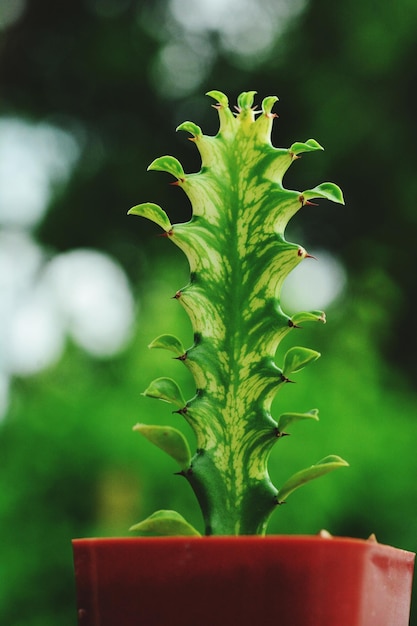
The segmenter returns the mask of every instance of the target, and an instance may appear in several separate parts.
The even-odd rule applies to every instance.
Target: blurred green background
[[[316,533],[324,527],[334,534],[365,538],[374,531],[379,541],[415,551],[417,547],[417,422],[415,302],[417,290],[416,251],[417,133],[417,5],[414,0],[385,1],[279,0],[0,0],[0,529],[0,623],[5,626],[69,626],[76,623],[70,538],[83,536],[128,535],[129,526],[159,508],[175,508],[201,529],[200,515],[188,485],[175,475],[176,465],[131,430],[137,420],[182,425],[168,406],[140,396],[152,377],[173,375],[191,397],[194,386],[179,362],[146,346],[157,334],[174,332],[191,346],[192,334],[187,318],[172,295],[187,282],[186,260],[150,223],[125,215],[132,205],[149,200],[162,204],[174,223],[190,218],[189,202],[164,174],[146,173],[146,167],[157,155],[174,154],[189,172],[199,170],[196,148],[173,129],[190,118],[208,134],[217,133],[217,116],[204,92],[215,89],[226,92],[232,104],[241,91],[257,90],[258,102],[267,95],[279,95],[273,141],[279,147],[314,137],[327,149],[323,153],[303,156],[286,175],[286,187],[303,190],[329,179],[344,188],[346,207],[325,203],[303,210],[288,227],[288,238],[305,246],[319,261],[306,261],[285,286],[285,310],[326,307],[328,325],[305,328],[296,340],[323,353],[322,360],[296,377],[298,382],[275,400],[275,411],[320,409],[320,423],[301,424],[275,448],[270,462],[271,476],[278,486],[293,472],[333,452],[345,457],[352,465],[297,492],[272,516],[270,533]]]

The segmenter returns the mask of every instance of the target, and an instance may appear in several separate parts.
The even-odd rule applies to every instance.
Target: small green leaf
[[[186,121],[179,125],[176,129],[177,131],[181,130],[186,131],[190,133],[195,137],[200,137],[203,135],[202,130],[199,126],[192,122],[188,121]]]
[[[166,349],[172,352],[179,357],[185,355],[185,349],[181,341],[176,337],[172,335],[164,334],[156,338],[147,346],[151,349],[156,348]]]
[[[181,391],[177,383],[173,379],[162,377],[153,381],[148,387],[143,394],[148,397],[159,399],[174,404],[180,408],[184,407],[186,403],[184,399]]]
[[[208,92],[207,91],[206,95],[216,100],[222,107],[227,108],[229,103],[227,96],[223,93],[219,91],[215,90],[213,90]]]
[[[344,204],[343,194],[341,190],[338,186],[333,183],[325,182],[310,190],[305,191],[302,195],[304,196],[305,200],[316,198],[324,198],[329,200],[340,204]]]
[[[148,425],[139,423],[134,426],[133,430],[140,432],[145,438],[172,457],[179,465],[182,470],[189,468],[191,459],[191,454],[188,442],[182,433],[176,429],[168,426],[160,426]]]
[[[293,347],[288,350],[284,357],[283,374],[286,378],[289,374],[298,372],[310,363],[316,360],[321,356],[319,352],[305,347]]]
[[[146,218],[152,221],[161,227],[165,232],[169,232],[172,228],[172,225],[166,213],[160,206],[153,203],[145,203],[132,207],[128,212],[129,215],[135,215]]]
[[[137,532],[141,535],[146,536],[201,536],[199,532],[183,518],[180,514],[175,511],[169,510],[161,510],[156,512],[141,522],[133,526],[128,530]]]
[[[326,324],[326,316],[324,312],[316,310],[317,311],[303,312],[299,312],[292,316],[291,321],[293,325],[297,326],[304,322],[314,321],[318,321]]]
[[[286,432],[289,426],[295,422],[306,419],[312,419],[317,421],[319,420],[318,413],[318,409],[314,409],[306,413],[286,413],[281,415],[278,422],[278,432],[282,433]]]
[[[291,493],[306,483],[310,481],[326,474],[340,467],[344,467],[350,465],[340,457],[335,455],[330,455],[310,467],[300,471],[295,474],[288,479],[279,491],[278,498],[279,503],[284,502]]]
[[[167,172],[171,174],[179,180],[185,180],[185,174],[183,168],[181,164],[175,157],[169,156],[164,156],[156,159],[149,165],[148,170],[161,171]]]
[[[279,100],[277,96],[267,96],[262,102],[262,109],[263,113],[267,115],[271,113],[274,104]]]
[[[293,143],[289,149],[290,152],[297,155],[297,154],[314,151],[318,150],[322,150],[324,149],[318,142],[313,139],[310,139],[305,142],[297,142]]]
[[[255,91],[250,91],[246,92],[243,92],[239,95],[237,99],[238,107],[243,110],[248,110],[252,108],[254,97],[255,96],[257,92]]]

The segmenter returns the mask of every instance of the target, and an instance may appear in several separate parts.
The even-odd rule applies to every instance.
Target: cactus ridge
[[[281,367],[274,362],[280,341],[299,325],[281,310],[280,295],[283,282],[290,272],[308,256],[303,247],[285,240],[284,232],[288,221],[313,198],[324,198],[343,203],[342,192],[331,182],[303,192],[284,189],[283,175],[300,153],[323,149],[316,141],[297,142],[288,149],[276,148],[271,145],[271,131],[275,115],[270,111],[277,100],[275,96],[264,98],[260,113],[253,108],[254,92],[243,92],[238,99],[237,114],[231,113],[226,95],[216,90],[206,94],[216,100],[220,126],[216,136],[207,136],[192,122],[184,122],[177,128],[190,133],[201,157],[201,170],[187,175],[175,157],[166,156],[155,160],[148,169],[166,171],[172,174],[191,202],[193,215],[189,222],[172,225],[164,211],[156,205],[146,203],[133,208],[130,212],[151,219],[163,228],[168,238],[185,253],[190,267],[190,281],[175,296],[190,318],[194,334],[194,344],[186,351],[175,337],[165,336],[151,346],[172,349],[195,378],[196,395],[178,408],[195,433],[197,450],[186,469],[181,471],[193,487],[203,512],[206,534],[264,534],[269,516],[281,499],[268,474],[267,462],[271,449],[283,434],[270,412],[272,401],[280,388],[290,382],[289,376],[320,356],[317,352],[304,348],[293,348],[287,354]],[[169,383],[169,379],[158,379],[154,392],[144,394],[167,399],[161,392]],[[323,312],[298,314],[299,319],[325,321]],[[177,395],[167,396],[178,405]],[[307,415],[317,419],[316,412]]]

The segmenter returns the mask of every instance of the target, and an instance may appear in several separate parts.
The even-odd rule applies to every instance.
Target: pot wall
[[[244,537],[81,539],[73,540],[79,626],[355,626],[408,626],[414,554],[373,542],[343,538],[269,536],[265,537]]]

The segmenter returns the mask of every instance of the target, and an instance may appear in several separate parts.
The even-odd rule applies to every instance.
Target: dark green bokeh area
[[[193,342],[189,321],[172,295],[188,281],[184,256],[147,221],[125,215],[130,207],[145,200],[161,203],[173,223],[189,219],[190,203],[167,175],[145,171],[151,160],[166,153],[178,156],[187,172],[200,167],[195,147],[174,129],[189,118],[210,134],[217,132],[217,117],[204,93],[211,89],[223,90],[233,104],[241,91],[257,90],[257,101],[268,95],[278,95],[273,143],[285,147],[313,136],[326,150],[297,160],[285,179],[286,187],[305,189],[330,179],[345,190],[345,208],[322,202],[301,212],[290,225],[287,237],[311,250],[329,250],[346,269],[345,292],[327,309],[327,326],[307,326],[281,348],[298,342],[324,354],[275,400],[275,411],[320,409],[320,422],[296,424],[291,435],[278,442],[271,456],[271,475],[278,486],[294,472],[333,452],[347,459],[351,465],[296,492],[273,516],[270,533],[317,533],[322,527],[335,534],[365,538],[374,531],[379,541],[413,551],[417,550],[417,454],[416,334],[413,327],[417,286],[415,247],[417,232],[416,192],[417,6],[414,0],[396,2],[311,0],[297,3],[257,0],[225,1],[222,20],[215,21],[216,5],[207,13],[208,2],[115,0],[32,0],[0,2],[0,119],[19,119],[31,124],[47,123],[68,133],[77,143],[79,155],[67,181],[53,187],[45,214],[30,233],[48,257],[84,247],[107,253],[125,269],[137,304],[136,323],[131,340],[118,355],[97,359],[69,340],[58,362],[30,376],[13,376],[7,410],[0,423],[0,623],[6,626],[69,626],[76,622],[70,538],[83,536],[128,535],[128,527],[159,508],[175,508],[201,530],[202,522],[193,496],[173,462],[131,430],[136,421],[176,425],[188,434],[187,427],[168,405],[140,395],[153,378],[173,375],[189,398],[195,391],[184,367],[165,353],[146,347],[160,333],[176,333],[187,346]],[[200,6],[200,20],[193,25],[194,6]]]

